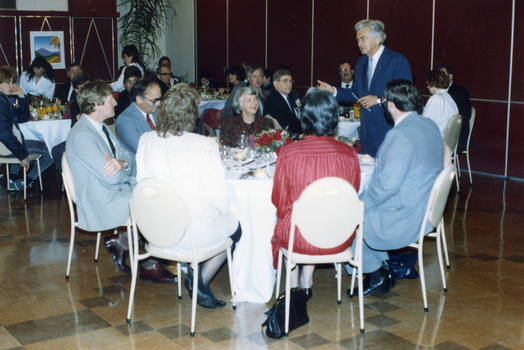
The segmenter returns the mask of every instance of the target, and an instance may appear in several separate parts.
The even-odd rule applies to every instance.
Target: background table
[[[199,104],[199,118],[201,119],[203,115],[204,110],[212,108],[220,110],[224,108],[226,100],[202,100]]]
[[[50,154],[53,147],[65,141],[71,128],[71,119],[67,120],[51,120],[31,121],[19,124],[20,129],[26,140],[33,140],[45,142]]]
[[[236,302],[244,302],[265,303],[269,301],[273,293],[276,279],[276,271],[273,267],[273,259],[271,245],[271,240],[276,222],[276,209],[271,201],[273,177],[262,179],[251,177],[243,181],[238,178],[248,170],[226,170],[227,181],[230,187],[231,199],[230,211],[239,219],[242,229],[242,237],[235,249],[232,269],[235,279]],[[374,162],[361,164],[361,182],[359,193],[368,187],[374,168]],[[254,162],[245,167],[255,166]]]
[[[349,139],[356,137],[357,140],[360,139],[358,133],[358,129],[360,126],[360,122],[359,120],[354,122],[350,121],[339,121],[338,125],[337,132],[336,131],[337,136],[344,136],[348,138]]]

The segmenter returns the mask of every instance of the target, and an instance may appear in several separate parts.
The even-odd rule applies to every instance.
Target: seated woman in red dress
[[[338,104],[332,94],[317,89],[311,88],[303,99],[300,114],[302,128],[306,136],[302,141],[286,145],[281,151],[277,161],[272,196],[272,201],[277,209],[277,221],[273,237],[271,241],[275,268],[278,264],[278,251],[280,247],[288,247],[293,202],[299,198],[303,190],[311,183],[321,178],[328,177],[337,177],[348,180],[358,192],[360,181],[360,169],[357,154],[354,148],[334,139],[333,135],[338,124]],[[294,251],[303,254],[315,255],[334,254],[346,250],[351,244],[353,237],[337,248],[327,249],[316,248],[307,243],[297,229],[294,244]],[[298,266],[292,271],[290,288],[299,287],[304,288],[309,299],[312,295],[312,290],[314,265],[302,265],[302,273],[299,282],[298,273]],[[329,231],[324,233],[329,236]]]
[[[249,135],[255,135],[267,130],[274,128],[274,122],[267,118],[259,116],[257,114],[259,104],[256,92],[252,87],[245,87],[238,90],[235,94],[233,101],[233,110],[235,115],[231,117],[222,119],[220,125],[220,138],[223,143],[231,147],[236,147],[238,138],[244,131]]]

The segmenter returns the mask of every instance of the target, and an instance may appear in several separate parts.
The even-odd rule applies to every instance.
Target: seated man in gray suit
[[[116,121],[116,125],[118,137],[124,149],[131,153],[134,161],[136,154],[140,137],[144,133],[155,129],[156,114],[161,103],[162,95],[160,87],[155,79],[147,77],[143,77],[135,82],[131,90],[131,98],[132,102],[130,106],[120,115]],[[132,171],[132,176],[136,176],[136,167]]]
[[[104,121],[114,116],[114,108],[117,103],[113,96],[113,90],[109,85],[102,82],[93,82],[85,84],[77,98],[80,110],[84,113],[69,133],[66,143],[66,156],[74,179],[77,202],[78,227],[88,231],[103,231],[124,225],[130,216],[129,201],[136,182],[131,173],[134,166],[133,156],[123,148],[118,140],[107,127]],[[128,254],[128,238],[127,233],[109,236],[104,239],[106,247],[113,256],[116,267],[123,272],[129,273],[130,269],[126,262]],[[140,271],[140,278],[161,283],[175,282],[178,278],[157,262],[150,259],[142,264]]]
[[[370,274],[364,281],[364,296],[368,296],[378,291],[382,294],[387,292],[394,286],[395,276],[389,264],[388,250],[400,249],[418,240],[420,225],[425,213],[429,194],[435,180],[443,168],[443,141],[437,126],[432,120],[422,117],[423,105],[422,97],[414,85],[407,80],[399,79],[388,82],[385,94],[387,102],[385,107],[386,117],[394,119],[394,127],[386,135],[384,141],[379,148],[376,157],[376,166],[368,187],[359,197],[365,204],[363,258],[363,273]],[[432,230],[431,223],[427,228],[427,234]],[[355,242],[352,247],[354,251]]]

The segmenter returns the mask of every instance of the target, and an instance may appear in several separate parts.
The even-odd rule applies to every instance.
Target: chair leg
[[[457,192],[460,192],[459,181],[459,174],[457,166],[458,165],[457,161],[458,157],[457,158],[456,148],[453,157],[454,168],[456,184],[457,186]]]
[[[23,201],[26,202],[26,191],[27,193],[26,188],[26,170],[24,167],[23,173],[23,177],[24,183],[23,181],[24,193],[24,197]]]
[[[95,253],[95,257],[94,262],[97,263],[98,259],[99,251],[101,236],[101,232],[98,232],[97,235],[96,249]]]
[[[178,282],[178,298],[179,300],[182,299],[182,290],[181,286],[182,274],[181,266],[180,262],[177,262],[177,266]]]
[[[232,261],[231,248],[230,246],[227,250],[227,259],[230,282],[230,283],[232,298],[232,309],[236,311],[236,303],[235,299],[236,295],[235,290],[235,282],[234,275],[232,269]]]
[[[444,223],[444,218],[442,218],[441,223],[441,235],[443,248],[446,261],[446,265],[447,269],[450,269],[450,265],[448,253],[447,242],[445,234]]]
[[[41,176],[41,172],[39,158],[37,158],[36,161],[37,161],[38,175],[40,187],[40,190],[43,191],[42,181]]]
[[[423,299],[424,305],[424,310],[427,314],[428,308],[426,290],[425,277],[423,261],[423,240],[420,240],[418,244],[418,258],[419,270],[421,285]]]
[[[127,318],[126,321],[129,325],[131,318],[132,306],[133,306],[135,290],[136,288],[136,283],[138,272],[138,254],[136,254],[131,262],[131,271],[132,279],[130,293]],[[134,247],[134,244],[132,243],[133,237],[129,235],[128,239],[129,243],[129,248],[130,256],[135,254],[135,248],[138,253],[138,247]]]
[[[277,270],[276,286],[275,293],[275,299],[277,299],[279,295],[280,291],[281,272],[282,270],[282,257],[283,255],[281,250],[279,249],[278,263]]]
[[[456,162],[457,167],[456,165],[456,167],[458,172],[458,176],[461,177],[461,173],[460,164],[459,154],[457,152],[455,156]],[[456,150],[455,151],[456,153]]]
[[[470,184],[472,184],[472,179],[470,163],[469,152],[469,146],[468,144],[468,149],[466,151],[467,161],[469,176],[470,180]]]
[[[337,295],[338,299],[337,300],[338,304],[341,304],[341,284],[342,268],[342,264],[340,263],[338,264],[337,265],[338,269],[337,276]]]
[[[362,264],[360,261],[360,265],[358,269],[358,275],[359,273],[358,280],[358,284],[359,302],[359,306],[361,334],[365,333],[364,332],[364,305],[363,284],[363,277],[362,268]]]
[[[73,249],[75,236],[75,228],[74,213],[72,213],[71,228],[70,242],[68,260],[66,274],[66,279],[69,279],[71,262],[72,258]]]
[[[288,254],[288,258],[286,264],[286,276],[285,297],[285,336],[288,337],[289,335],[289,323],[290,303],[290,288],[291,270],[291,266],[292,264],[290,260],[290,256]],[[294,267],[298,269],[298,265]]]
[[[437,227],[437,251],[440,270],[443,284],[443,288],[444,292],[447,292],[446,282],[442,256],[442,238],[441,231],[442,219],[441,221]]]
[[[350,296],[350,298],[353,298],[353,294],[355,282],[355,280],[357,273],[357,268],[353,267],[351,282],[350,291],[351,291]]]
[[[7,181],[7,185],[8,187],[10,182],[9,169],[9,164],[6,163],[5,166],[6,164],[6,175]]]
[[[193,269],[193,287],[192,308],[191,329],[191,334],[190,332],[191,337],[194,337],[195,333],[195,322],[196,316],[197,296],[198,286],[199,272],[199,268],[198,263],[194,263],[193,265],[192,263]]]

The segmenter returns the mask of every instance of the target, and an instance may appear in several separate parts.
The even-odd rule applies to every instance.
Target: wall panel
[[[17,69],[16,44],[17,39],[15,35],[16,25],[16,16],[0,16],[0,21],[3,23],[0,27],[0,43],[1,47],[0,54],[0,66],[9,65]]]
[[[262,0],[250,1],[248,7],[245,0],[229,0],[229,64],[233,65],[245,62],[248,64],[257,64],[265,68],[265,36],[266,14],[266,1]]]
[[[226,0],[198,0],[197,5],[197,69],[207,68],[211,71],[212,80],[224,82],[227,80],[223,71],[227,64],[227,4]]]
[[[524,105],[520,104],[512,104],[511,109],[511,114],[509,135],[508,156],[508,176],[513,177],[524,178],[524,139],[523,135],[524,127]]]
[[[338,73],[338,64],[340,60],[347,59],[355,66],[357,61],[361,54],[356,43],[355,37],[354,24],[366,17],[366,1],[332,1],[328,0],[320,1],[315,1],[315,19],[313,76],[315,85],[318,79],[334,84],[340,80]]]

